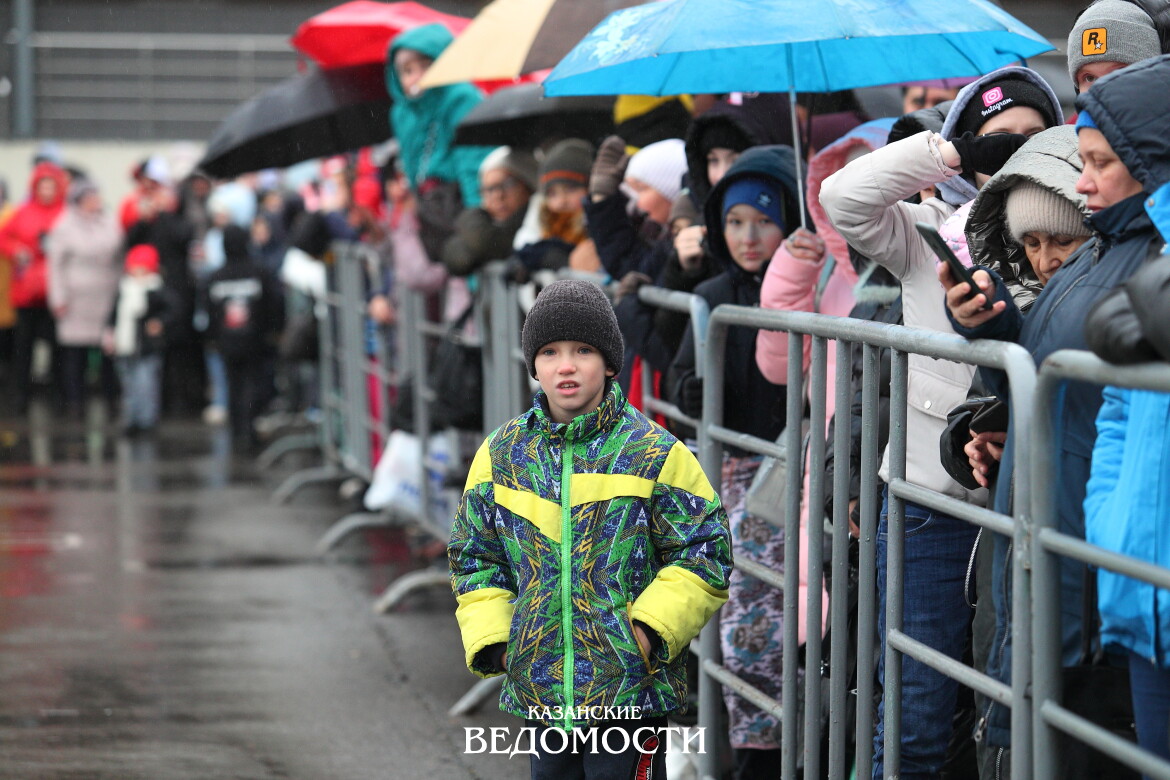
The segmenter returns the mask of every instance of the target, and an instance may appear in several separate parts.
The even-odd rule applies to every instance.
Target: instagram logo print
[[[1003,99],[1003,93],[1001,87],[995,87],[983,93],[982,97],[982,101],[985,107],[989,107]]]

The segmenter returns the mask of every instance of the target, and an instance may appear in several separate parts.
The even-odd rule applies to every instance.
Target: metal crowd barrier
[[[1038,780],[1050,780],[1058,777],[1058,741],[1061,731],[1152,778],[1170,779],[1170,764],[1061,706],[1060,557],[1065,557],[1131,577],[1170,590],[1170,570],[1102,548],[1057,530],[1055,491],[1059,484],[1056,427],[1065,383],[1070,380],[1170,393],[1170,365],[1164,363],[1138,366],[1119,366],[1104,362],[1088,352],[1065,350],[1050,355],[1040,368],[1032,414],[1035,421],[1034,454],[1036,460],[1035,489],[1032,493],[1034,525],[1032,541],[1033,592],[1035,620],[1033,626],[1033,712],[1035,776]]]
[[[1131,368],[1108,367],[1085,353],[1056,353],[1038,375],[1030,355],[1016,344],[970,341],[952,335],[810,313],[720,305],[711,313],[698,296],[643,285],[637,294],[644,303],[690,314],[696,335],[697,368],[706,381],[702,417],[694,420],[654,394],[648,370],[641,391],[644,410],[696,427],[700,460],[713,484],[719,485],[724,444],[767,455],[801,452],[801,426],[789,426],[782,446],[722,426],[724,353],[729,326],[789,332],[788,386],[808,385],[808,412],[816,430],[825,413],[829,343],[836,342],[836,409],[850,409],[852,397],[851,345],[860,345],[864,369],[860,387],[863,403],[857,637],[867,651],[877,635],[876,576],[879,356],[882,349],[891,350],[889,519],[884,774],[894,778],[900,771],[901,659],[910,656],[1012,710],[1012,775],[1018,777],[1054,778],[1057,731],[1064,731],[1154,777],[1170,779],[1170,766],[1060,707],[1057,556],[1068,555],[1170,588],[1170,571],[1094,548],[1055,531],[1051,493],[1055,484],[1051,410],[1061,382],[1070,378],[1170,391],[1170,366]],[[736,560],[739,569],[784,593],[783,684],[780,701],[735,676],[721,662],[717,619],[710,621],[692,647],[700,661],[699,724],[707,729],[707,750],[699,759],[703,780],[721,778],[727,745],[720,698],[724,687],[780,719],[782,730],[781,777],[797,778],[801,753],[804,777],[848,778],[848,697],[856,696],[856,777],[871,775],[876,671],[872,652],[857,652],[856,690],[827,664],[820,626],[821,588],[809,587],[804,690],[804,743],[798,741],[797,603],[804,458],[788,458],[783,572],[765,561]],[[909,500],[1014,539],[1012,613],[1014,643],[1011,686],[1005,685],[911,638],[902,631],[904,502]],[[995,368],[1008,373],[1014,410],[1012,435],[1017,454],[1014,516],[1006,516],[920,487],[905,479],[908,356],[912,354]],[[383,343],[372,356],[366,352],[362,247],[337,247],[321,320],[319,445],[326,465],[292,475],[276,493],[285,500],[304,483],[348,475],[370,478],[372,441],[385,441],[391,429],[387,388],[394,378]],[[476,332],[483,356],[485,433],[525,410],[532,393],[520,348],[521,298],[505,263],[492,263],[477,276]],[[415,430],[426,453],[431,433],[428,340],[446,335],[446,325],[426,319],[424,295],[399,289],[399,361],[413,384]],[[848,640],[848,501],[836,500],[830,540],[829,659],[845,659]],[[449,533],[451,517],[401,516],[389,510],[344,517],[320,541],[322,553],[357,528],[407,521],[444,540]],[[448,572],[439,566],[398,579],[376,602],[382,612],[415,587],[449,586]],[[849,426],[838,425],[833,443],[812,435],[808,463],[822,464],[830,445],[839,464],[848,462]],[[826,485],[823,468],[809,474],[809,506],[823,506],[827,489],[847,497],[849,469],[837,468],[833,485]],[[450,714],[468,713],[496,691],[500,678],[478,682],[452,709]],[[819,522],[813,522],[808,582],[821,582],[826,541]],[[828,767],[821,767],[823,670],[828,669]],[[787,419],[799,420],[805,411],[801,394],[791,393]],[[376,418],[369,414],[370,386],[379,387],[382,414]],[[810,337],[811,359],[806,378],[802,370],[805,337]],[[429,479],[422,479],[422,508],[431,507]]]
[[[373,333],[374,349],[367,355],[365,303],[368,271],[375,262],[368,247],[358,244],[338,242],[331,247],[331,261],[326,263],[326,289],[324,295],[313,303],[317,318],[319,339],[318,377],[321,419],[317,427],[317,447],[322,455],[323,465],[300,470],[287,477],[273,493],[273,501],[286,504],[301,489],[309,485],[355,477],[368,483],[372,475],[372,448],[376,442],[384,442],[389,433],[389,391],[390,375],[385,359],[386,349],[380,333]],[[260,457],[261,463],[270,464],[280,455],[305,443],[303,436],[294,438],[292,447],[278,439]],[[371,385],[377,387],[380,416],[377,420],[371,412]]]
[[[970,342],[952,335],[803,312],[781,311],[724,305],[711,312],[706,344],[703,418],[699,433],[700,460],[710,479],[719,484],[723,443],[766,455],[801,452],[800,426],[789,426],[784,446],[723,427],[723,362],[729,326],[789,331],[788,386],[799,388],[802,378],[803,335],[810,335],[809,401],[814,430],[825,416],[827,341],[836,340],[836,408],[851,408],[851,342],[863,345],[863,445],[858,617],[858,641],[871,643],[876,635],[875,572],[878,508],[874,499],[880,453],[876,447],[879,348],[891,349],[890,502],[887,583],[884,776],[896,777],[900,770],[901,658],[908,655],[996,701],[1013,707],[1013,754],[1013,776],[1029,777],[1031,711],[1026,692],[1030,681],[1026,648],[1018,658],[1010,688],[902,633],[902,575],[906,499],[1023,541],[1028,532],[1030,436],[1027,415],[1019,415],[1012,434],[1019,451],[1016,518],[1006,517],[914,485],[905,479],[908,353],[1002,369],[1009,375],[1015,409],[1030,408],[1036,373],[1030,355],[1018,345],[995,342]],[[701,678],[699,722],[713,741],[727,739],[721,723],[720,687],[726,687],[778,718],[782,728],[782,778],[798,777],[798,750],[803,750],[803,777],[848,778],[846,724],[841,714],[847,711],[847,681],[842,673],[829,676],[829,767],[821,769],[822,665],[821,588],[808,588],[804,746],[797,745],[798,690],[797,604],[800,539],[799,523],[804,461],[788,458],[783,575],[765,562],[737,560],[737,568],[784,592],[783,686],[781,702],[737,677],[721,664],[717,620],[710,621],[700,637]],[[847,657],[848,500],[835,500],[832,537],[830,613],[831,659]],[[856,776],[867,777],[871,772],[875,668],[869,653],[857,653]],[[808,557],[808,581],[821,582],[824,538],[818,537]],[[811,472],[809,506],[823,506],[826,487],[822,468]],[[721,776],[720,749],[710,749],[702,758],[701,775],[712,780]],[[1024,589],[1014,603],[1013,622],[1025,630],[1030,624],[1030,602]],[[833,445],[837,463],[848,463],[848,426],[838,425]],[[824,463],[826,441],[812,435],[809,463]],[[803,410],[801,394],[788,395],[788,420],[799,420]],[[1028,583],[1022,558],[1013,562],[1017,597]],[[832,490],[847,497],[847,469],[837,468]],[[820,525],[810,521],[810,533],[820,534]]]

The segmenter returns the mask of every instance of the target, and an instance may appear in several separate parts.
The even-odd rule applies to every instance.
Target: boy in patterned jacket
[[[479,676],[506,675],[499,706],[536,728],[532,778],[664,778],[665,717],[684,708],[686,700],[685,656],[690,641],[726,599],[732,556],[726,513],[694,456],[682,443],[628,404],[614,378],[622,366],[623,342],[612,306],[596,284],[564,279],[544,288],[524,323],[521,346],[530,372],[541,384],[531,409],[493,432],[475,455],[452,532],[449,557],[467,666]],[[630,738],[587,741],[614,728],[622,729]]]

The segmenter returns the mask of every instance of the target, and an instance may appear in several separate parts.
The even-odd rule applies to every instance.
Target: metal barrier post
[[[849,570],[849,504],[839,498],[849,495],[849,470],[839,466],[849,462],[850,427],[838,420],[834,428],[834,482],[832,487],[833,497],[832,574],[830,600],[830,669],[846,656],[850,639],[848,628],[849,606],[847,601]],[[829,733],[829,758],[828,777],[832,780],[843,780],[848,777],[850,768],[846,765],[847,725],[844,715],[847,709],[848,677],[839,666],[830,676]],[[838,339],[836,343],[835,409],[847,410],[851,405],[851,354],[848,343]],[[810,510],[810,524],[814,515]]]
[[[860,519],[858,605],[858,638],[873,637],[877,634],[876,598],[876,543],[879,510],[876,499],[879,460],[877,411],[879,394],[880,351],[878,345],[863,344],[862,427],[859,512]],[[870,778],[872,773],[874,714],[874,699],[876,672],[874,654],[857,652],[856,766],[858,778]]]
[[[394,378],[388,366],[390,352],[381,327],[372,330],[373,344],[367,345],[367,322],[364,303],[365,297],[364,272],[372,285],[376,274],[376,260],[371,249],[359,244],[348,245],[346,252],[339,253],[341,298],[346,323],[347,345],[345,360],[350,364],[345,374],[350,377],[346,428],[355,444],[354,451],[347,460],[347,467],[367,483],[372,482],[374,445],[385,446],[392,428],[389,388]],[[316,553],[323,556],[350,535],[360,530],[395,525],[395,520],[390,512],[357,511],[349,513],[338,520],[324,533],[315,546]],[[370,405],[374,398],[378,399],[376,417]],[[370,377],[376,386],[374,394],[370,393]],[[367,355],[367,346],[373,347],[373,354]]]
[[[705,733],[721,735],[718,745],[723,745],[719,685],[712,677],[706,662],[720,658],[719,637],[719,623],[721,610],[717,610],[702,630],[700,636],[699,724]],[[700,426],[697,432],[700,463],[712,485],[721,485],[723,445],[711,437],[709,426]],[[721,381],[704,381],[702,419],[716,425],[722,424],[723,406],[723,387]],[[709,374],[722,375],[719,360],[725,351],[726,329],[717,329],[715,333],[708,333],[708,350],[696,358],[707,362],[703,370]],[[719,761],[721,751],[713,747],[700,757],[700,773],[703,780],[715,780],[721,776]]]
[[[798,646],[799,550],[801,539],[799,518],[803,480],[804,458],[793,454],[802,452],[801,425],[788,425],[784,442],[787,453],[788,482],[786,488],[783,608],[782,701],[782,710],[789,715],[781,718],[781,775],[784,780],[793,780],[797,777],[799,752],[803,748],[798,743],[798,724],[796,716],[798,709],[798,654],[788,651]],[[787,370],[787,377],[802,377],[804,340],[802,335],[794,331],[788,331],[789,348]],[[804,399],[800,393],[788,393],[786,397],[786,420],[800,421],[803,415]]]
[[[888,497],[886,603],[886,642],[883,685],[884,726],[883,777],[896,779],[900,772],[901,711],[902,688],[901,661],[902,655],[888,637],[895,632],[901,632],[903,624],[903,599],[904,525],[905,519],[903,499],[891,490]],[[906,441],[908,361],[906,352],[895,350],[891,354],[890,431],[888,456],[890,460],[889,471],[891,482],[905,479],[906,461]]]
[[[809,480],[807,540],[800,540],[808,545],[808,586],[806,620],[805,724],[804,772],[807,777],[820,777],[822,692],[821,668],[823,659],[822,636],[822,593],[824,530],[823,526],[825,441],[823,422],[826,416],[827,368],[827,343],[824,337],[814,336],[811,343],[810,384],[810,430],[815,432],[810,436],[809,459]],[[789,387],[800,387],[799,375],[789,378]],[[796,457],[803,460],[803,452],[797,448]],[[795,518],[799,524],[799,509]]]

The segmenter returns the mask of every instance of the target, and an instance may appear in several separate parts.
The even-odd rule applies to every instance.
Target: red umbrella
[[[426,24],[441,23],[456,36],[471,22],[468,18],[442,13],[416,2],[398,2],[386,3],[369,0],[352,0],[308,19],[300,25],[290,40],[294,48],[308,56],[325,69],[363,64],[384,62],[390,41],[402,31]]]

